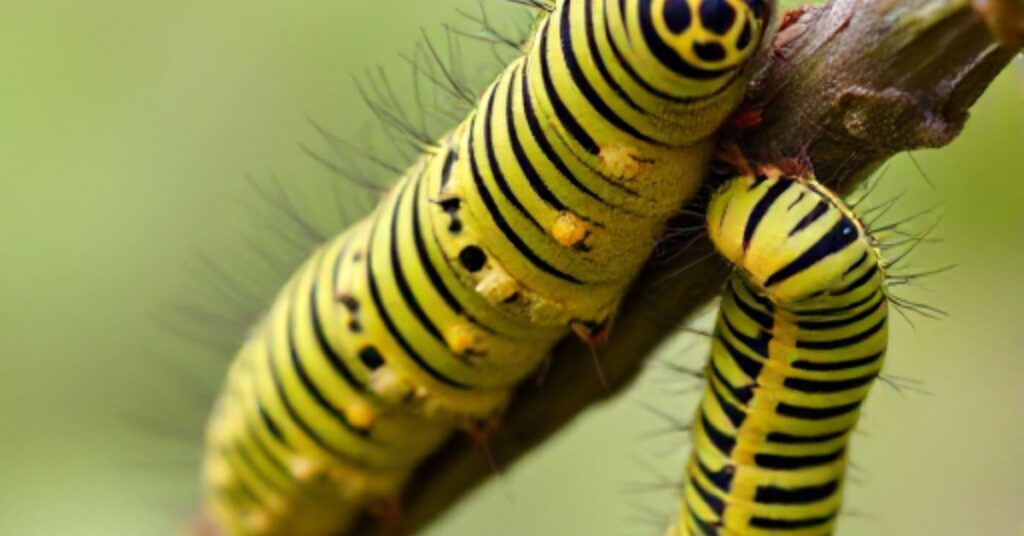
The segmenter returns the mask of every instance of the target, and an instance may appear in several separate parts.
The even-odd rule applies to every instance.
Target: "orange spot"
[[[561,211],[551,229],[551,234],[558,243],[566,247],[574,247],[580,244],[586,237],[588,233],[586,224],[582,218],[576,214],[570,211]]]

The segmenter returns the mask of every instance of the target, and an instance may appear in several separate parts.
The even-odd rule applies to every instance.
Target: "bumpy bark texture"
[[[757,80],[752,84],[745,111],[763,115],[759,126],[727,133],[753,161],[769,162],[785,156],[808,159],[821,181],[843,192],[851,189],[896,153],[919,148],[944,146],[958,135],[968,117],[968,110],[1024,43],[1024,0],[834,0],[821,7],[804,7],[783,15],[773,47]],[[621,392],[637,376],[647,355],[681,326],[686,318],[718,294],[725,271],[706,243],[696,243],[671,263],[652,261],[625,302],[609,343],[600,349],[601,364],[611,387],[607,392],[598,384],[587,348],[570,339],[558,347],[542,385],[525,385],[490,441],[490,450],[500,467],[506,468],[590,407]],[[456,437],[420,469],[409,487],[398,518],[400,534],[409,534],[425,526],[493,473],[484,456],[465,437]],[[351,534],[395,533],[394,518],[385,521],[369,518]],[[686,275],[667,279],[666,275],[684,270]]]

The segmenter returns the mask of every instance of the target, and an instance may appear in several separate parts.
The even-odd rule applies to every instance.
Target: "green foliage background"
[[[238,208],[249,187],[244,176],[277,176],[312,200],[335,179],[298,149],[297,142],[317,143],[308,116],[345,135],[357,135],[370,120],[351,79],[367,66],[384,65],[404,80],[398,53],[411,51],[420,30],[453,20],[455,7],[473,8],[473,1],[433,0],[259,2],[237,0],[157,2],[51,0],[7,3],[0,21],[0,277],[0,533],[23,536],[168,534],[187,519],[195,500],[196,432],[227,356],[202,352],[166,331],[155,319],[169,304],[198,292],[196,278],[184,269],[202,250],[213,251],[240,275],[250,270],[235,258],[242,236],[269,236],[267,216]],[[945,211],[941,244],[926,246],[913,256],[913,266],[927,268],[957,263],[956,270],[927,280],[909,295],[950,311],[946,321],[896,320],[888,372],[921,380],[931,395],[901,394],[880,385],[869,401],[866,421],[854,447],[854,474],[842,535],[1009,534],[1024,528],[1024,477],[1020,445],[1024,443],[1024,335],[1024,277],[1024,74],[1019,63],[998,80],[979,105],[964,135],[948,149],[918,153],[917,158],[936,188],[930,189],[905,157],[898,158],[873,199],[908,193],[892,214],[901,217],[938,203]],[[685,381],[654,369],[633,393],[591,412],[501,480],[495,480],[434,526],[429,535],[656,534],[658,529],[634,518],[672,510],[670,494],[631,492],[629,484],[658,482],[644,466],[669,479],[680,471],[686,437],[638,438],[663,425],[633,402],[646,399],[686,419],[698,396],[664,397],[662,390]],[[707,344],[698,340],[677,343],[674,361],[699,364]],[[126,414],[159,415],[157,430],[143,429]],[[182,388],[181,372],[198,374],[209,387]],[[309,200],[311,210],[331,221],[329,206]]]

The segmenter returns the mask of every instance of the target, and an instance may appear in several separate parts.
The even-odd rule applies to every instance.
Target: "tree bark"
[[[968,110],[998,74],[1018,52],[1024,39],[1024,0],[834,0],[823,6],[798,8],[784,15],[761,72],[751,86],[745,109],[759,111],[764,119],[756,127],[724,133],[725,138],[737,143],[747,157],[756,162],[771,162],[785,156],[809,159],[819,180],[842,193],[849,191],[893,155],[913,149],[946,145],[958,135],[968,117]],[[611,388],[607,390],[598,385],[587,347],[567,339],[556,350],[542,385],[525,384],[489,443],[495,462],[504,470],[588,408],[619,393],[635,379],[649,353],[678,330],[688,316],[717,296],[727,270],[704,239],[699,240],[671,262],[654,261],[646,268],[625,301],[609,343],[599,350],[602,366]],[[412,533],[428,524],[493,473],[485,458],[465,437],[455,437],[417,471],[403,500],[399,533]],[[394,532],[369,517],[350,534]]]

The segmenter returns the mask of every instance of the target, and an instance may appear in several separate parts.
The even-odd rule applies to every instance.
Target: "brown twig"
[[[834,0],[821,8],[802,8],[784,17],[766,69],[752,86],[746,107],[762,111],[763,123],[751,129],[729,134],[750,158],[763,161],[791,155],[808,158],[822,182],[847,192],[895,154],[916,148],[945,146],[960,133],[972,104],[1017,53],[1024,39],[1024,0]],[[706,243],[698,243],[673,263],[648,266],[625,301],[610,342],[601,349],[602,366],[611,390],[607,392],[595,379],[587,348],[572,340],[559,345],[543,385],[525,385],[489,444],[494,457],[504,469],[559,430],[586,409],[622,391],[637,376],[646,356],[690,315],[717,294],[725,271],[713,254],[694,264],[694,260],[711,251]],[[465,437],[456,437],[422,466],[412,481],[404,501],[403,534],[421,529],[493,473],[487,462]],[[363,535],[377,531],[369,518],[352,533]],[[686,266],[685,273],[658,283]]]

